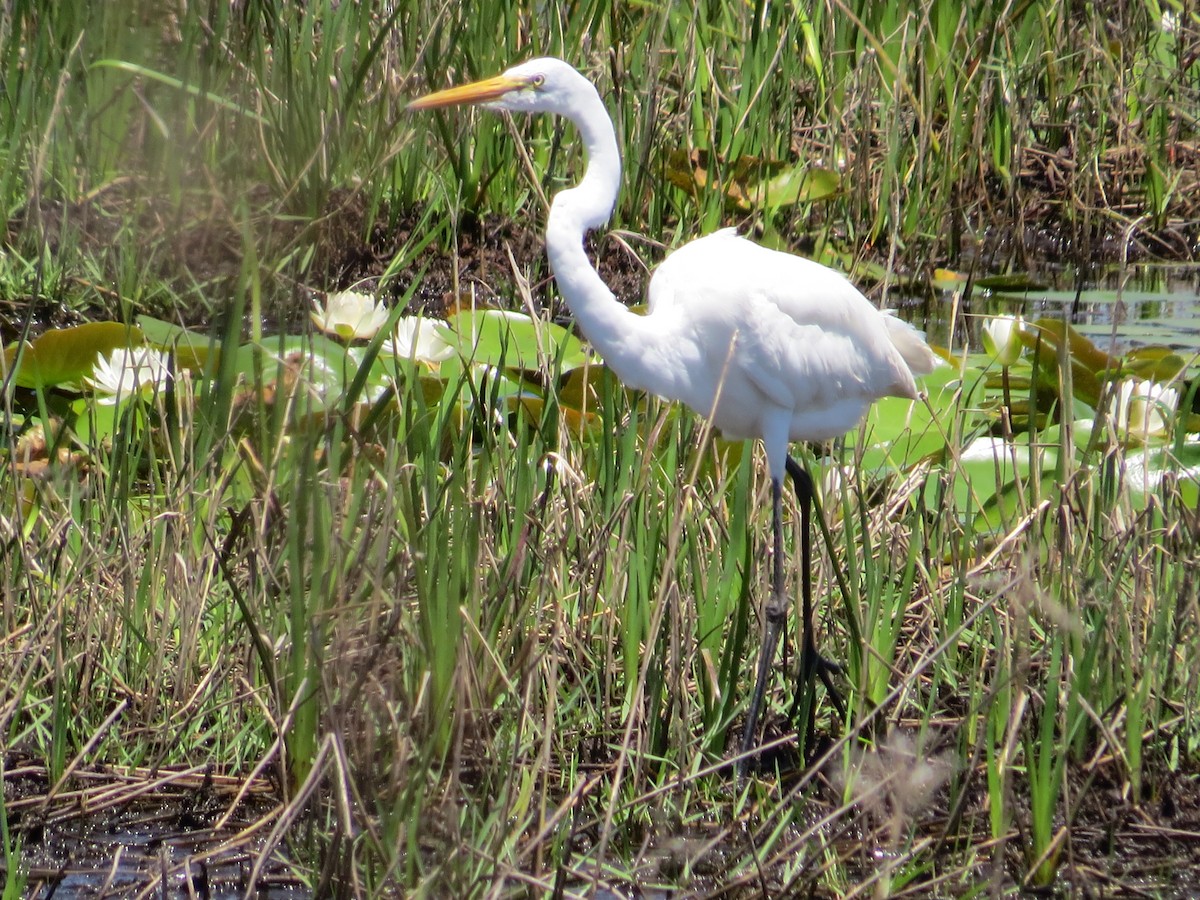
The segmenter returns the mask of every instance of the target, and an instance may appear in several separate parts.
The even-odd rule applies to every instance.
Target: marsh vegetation
[[[1192,3],[909,2],[475,5],[328,3],[103,4],[10,2],[0,13],[0,330],[4,343],[0,464],[0,824],[7,897],[54,887],[53,847],[69,824],[161,802],[167,830],[221,835],[156,859],[141,889],[180,888],[211,863],[214,892],[285,876],[321,895],[667,894],[869,896],[1006,894],[1037,886],[1075,894],[1178,891],[1200,879],[1200,628],[1195,337],[1134,326],[1127,300],[1157,304],[1156,263],[1178,263],[1176,287],[1195,301],[1200,220],[1200,16]],[[821,709],[822,762],[799,765],[789,707],[794,651],[776,667],[764,758],[743,785],[730,770],[752,676],[768,569],[769,489],[755,448],[723,441],[697,416],[621,387],[572,332],[539,243],[546,198],[578,171],[574,140],[552,122],[400,114],[411,96],[545,53],[567,57],[596,80],[617,123],[628,172],[612,228],[589,248],[620,298],[638,304],[647,269],[686,239],[727,224],[849,272],[871,297],[924,327],[948,363],[923,381],[928,403],[886,400],[844,442],[800,450],[818,478],[831,541],[818,543],[822,651],[845,662],[846,722]],[[1083,303],[1044,304],[1101,284],[1110,291],[1099,319]]]

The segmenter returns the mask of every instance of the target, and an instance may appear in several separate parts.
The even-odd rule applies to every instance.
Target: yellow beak
[[[513,91],[523,89],[528,86],[526,80],[504,75],[500,75],[491,78],[451,88],[426,95],[410,102],[407,106],[408,111],[439,108],[450,106],[476,104],[496,100]]]

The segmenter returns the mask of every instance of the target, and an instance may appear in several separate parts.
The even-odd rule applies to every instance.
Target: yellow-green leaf
[[[44,388],[78,381],[92,372],[98,356],[107,354],[118,348],[140,346],[144,341],[139,328],[113,322],[97,322],[61,329],[48,330],[22,348],[16,341],[5,348],[0,366],[0,376],[6,377],[15,366],[14,384],[29,388]]]

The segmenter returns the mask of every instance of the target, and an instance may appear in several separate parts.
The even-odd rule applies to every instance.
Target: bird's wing
[[[792,409],[819,407],[847,397],[875,398],[888,394],[916,396],[912,374],[881,313],[842,275],[809,259],[766,249],[726,229],[685,245],[666,259],[651,280],[649,301],[652,312],[670,312],[689,321],[697,340],[725,341],[725,348],[710,346],[713,357],[725,352],[734,366],[774,403]],[[737,352],[728,351],[729,340],[736,340]]]
[[[738,244],[753,244],[738,236],[735,228],[729,227],[694,240],[674,251],[656,268],[648,285],[647,300],[648,313],[653,313],[689,303],[688,297],[692,288],[700,282],[693,277],[693,265],[704,260],[705,267],[722,265],[720,261],[737,252]],[[710,250],[714,258],[706,260]]]

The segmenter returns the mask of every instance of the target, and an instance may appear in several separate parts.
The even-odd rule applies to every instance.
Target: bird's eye
[[[529,83],[530,87],[537,89],[542,88],[545,82],[545,76],[541,74],[535,74],[530,78]]]

